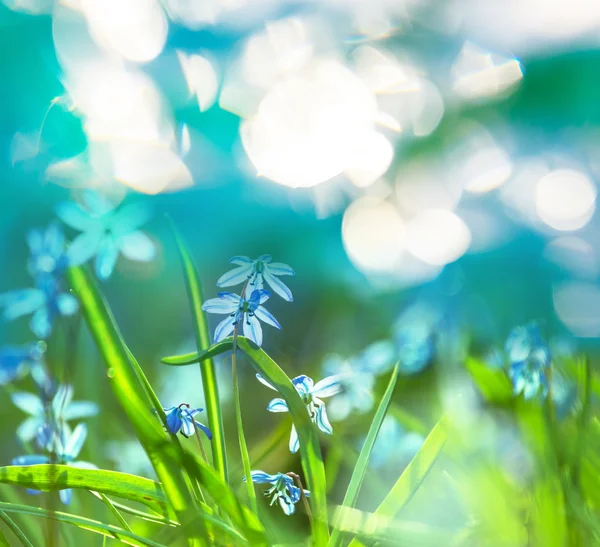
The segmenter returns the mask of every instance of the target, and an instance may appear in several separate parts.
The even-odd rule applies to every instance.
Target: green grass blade
[[[112,369],[111,382],[113,390],[131,422],[142,445],[146,451],[167,496],[180,523],[192,522],[199,509],[191,489],[191,484],[180,465],[177,464],[182,450],[178,442],[165,433],[164,429],[156,415],[156,401],[152,399],[146,386],[140,384],[140,376],[146,377],[134,361],[120,334],[113,317],[96,284],[84,267],[71,267],[67,274],[72,289],[79,299],[81,310],[108,369]],[[190,545],[204,545],[207,534],[201,521],[189,535]]]
[[[127,531],[132,532],[131,528],[125,519],[110,499],[104,494],[100,494],[101,499],[115,517],[121,526]]]
[[[129,514],[138,518],[157,524],[175,527],[180,525],[178,522],[170,520],[159,514],[145,512],[128,506],[111,499],[113,506],[123,513]],[[100,493],[89,490],[89,492],[96,498],[102,502],[102,497]]]
[[[366,438],[353,471],[342,505],[343,508],[354,508],[363,482],[368,468],[368,463],[380,429],[387,411],[396,383],[398,375],[398,365],[393,370],[390,380],[373,419]],[[340,543],[341,539],[341,535],[339,527],[335,527],[333,531],[329,543],[329,547],[337,547]]]
[[[319,546],[326,545],[329,539],[328,515],[327,510],[325,470],[320,445],[316,428],[311,421],[305,406],[289,378],[273,359],[263,350],[252,345],[243,337],[238,336],[237,343],[240,350],[244,352],[258,372],[278,390],[280,394],[286,401],[293,421],[297,429],[300,442],[300,451],[302,464],[307,482],[308,488],[311,492],[310,501],[314,520],[312,533],[313,537],[313,544]],[[225,352],[232,347],[232,338],[228,338],[203,352],[181,356],[176,356],[163,359],[164,363],[172,365],[189,365]]]
[[[27,537],[18,526],[4,511],[0,511],[0,519],[10,528],[13,533],[24,547],[33,547],[33,545]],[[10,544],[2,534],[0,541],[3,545],[10,546]]]
[[[77,468],[65,465],[42,464],[29,466],[12,466],[0,467],[0,483],[26,487],[46,491],[74,488],[87,489],[141,503],[162,514],[167,513],[167,500],[159,484],[152,480],[120,472],[112,471]]]
[[[228,481],[228,475],[224,432],[221,409],[219,398],[216,372],[213,361],[209,358],[200,362],[200,366],[208,423],[213,435],[211,444],[214,467],[224,481]],[[202,289],[194,262],[186,245],[174,224],[170,223],[178,246],[184,272],[185,280],[194,320],[196,340],[198,351],[202,351],[210,346],[211,340],[205,315],[202,309],[203,300]]]
[[[50,511],[36,507],[0,502],[0,511],[40,517],[75,526],[82,529],[106,536],[137,547],[164,547],[163,545],[152,540],[114,526],[105,524],[101,522],[63,512],[55,511]]]
[[[491,403],[500,404],[507,404],[513,400],[513,390],[509,378],[504,370],[491,368],[485,363],[472,357],[468,357],[465,364],[473,380],[483,397]]]
[[[386,497],[367,521],[365,527],[370,530],[377,528],[377,521],[381,519],[393,518],[406,506],[423,482],[439,456],[447,440],[447,422],[443,417],[436,425],[425,440],[422,446],[400,477]],[[358,547],[362,543],[355,537],[349,545],[353,547]]]

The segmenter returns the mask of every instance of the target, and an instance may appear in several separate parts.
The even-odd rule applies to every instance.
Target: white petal
[[[257,346],[261,347],[263,338],[262,329],[260,323],[256,317],[245,313],[243,321],[243,332],[245,337],[253,341]]]
[[[293,302],[293,296],[291,290],[280,280],[277,277],[270,273],[270,271],[265,269],[263,275],[266,282],[271,288],[271,289],[285,300],[289,302]]]
[[[259,374],[257,372],[256,376],[259,381],[260,382],[264,385],[275,391],[277,391],[277,389]]]
[[[224,274],[219,278],[217,282],[217,286],[222,287],[233,286],[245,282],[251,274],[253,268],[253,264],[245,264]]]
[[[264,322],[281,330],[283,329],[275,317],[267,310],[262,306],[258,306],[254,312],[257,318]]]
[[[149,262],[155,259],[157,253],[155,244],[152,240],[146,233],[139,231],[135,231],[123,236],[119,240],[119,244],[120,250],[125,257],[131,260],[143,262]]]
[[[66,254],[69,264],[75,266],[80,265],[86,262],[95,255],[96,255],[100,248],[103,236],[102,230],[98,229],[92,229],[77,236],[70,244],[67,248]]]
[[[214,338],[215,343],[220,341],[227,337],[234,330],[235,326],[236,316],[234,315],[230,315],[219,323],[215,331]]]
[[[298,451],[299,447],[299,440],[296,429],[294,425],[292,425],[291,433],[290,435],[289,448],[291,453],[295,453]]]
[[[333,375],[325,378],[316,383],[310,391],[314,395],[322,398],[331,396],[341,392],[342,390],[342,385],[340,381],[341,378],[340,375]]]

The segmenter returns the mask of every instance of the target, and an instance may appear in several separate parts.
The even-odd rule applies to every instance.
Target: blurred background
[[[198,366],[174,369],[159,364],[162,356],[194,350],[193,327],[177,250],[165,217],[171,216],[191,247],[207,297],[217,296],[216,279],[229,269],[230,256],[267,254],[294,267],[297,276],[285,279],[294,294],[294,303],[272,298],[269,308],[283,326],[282,333],[266,326],[264,348],[292,375],[306,373],[319,380],[331,359],[351,360],[376,342],[388,342],[374,350],[402,357],[404,375],[397,395],[399,424],[389,421],[390,445],[394,451],[393,478],[422,442],[422,436],[456,398],[473,402],[460,370],[466,352],[487,359],[515,325],[536,321],[556,352],[572,352],[575,346],[591,349],[600,333],[600,217],[595,210],[600,172],[599,138],[600,6],[587,0],[326,0],[320,1],[232,0],[0,0],[0,292],[28,286],[26,234],[56,221],[55,208],[64,201],[81,202],[85,189],[94,189],[116,204],[142,203],[154,213],[143,229],[157,248],[153,260],[137,261],[119,257],[114,275],[101,284],[125,337],[167,407],[183,401],[204,405]],[[90,434],[84,456],[100,466],[144,474],[151,473],[110,390],[104,366],[85,328],[81,328],[72,370],[76,398],[98,402],[101,414],[88,422]],[[271,394],[256,382],[249,367],[244,367],[242,394],[250,445],[268,473],[299,465],[287,451],[287,441],[271,447],[272,431],[280,429],[285,440],[290,422],[264,411]],[[356,408],[337,402],[339,421],[331,420],[345,443],[358,451],[371,405]],[[0,324],[0,344],[25,344],[36,341],[24,319]],[[21,416],[5,393],[0,396],[2,438],[11,439]],[[227,360],[222,362],[222,389],[232,448],[236,446]],[[16,440],[3,442],[0,457],[6,463],[21,450]],[[485,447],[515,443],[511,432],[502,428]],[[373,391],[380,394],[385,379],[375,373]],[[69,240],[79,232],[64,226]]]

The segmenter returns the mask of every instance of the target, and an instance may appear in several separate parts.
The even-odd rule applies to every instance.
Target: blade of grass
[[[129,525],[125,519],[120,513],[119,511],[108,497],[104,494],[100,494],[101,499],[115,517],[124,530],[129,532],[133,532]]]
[[[19,541],[24,547],[33,547],[33,545],[22,531],[18,526],[4,511],[0,511],[0,519],[8,526]],[[10,544],[2,534],[3,545],[10,546]]]
[[[213,458],[213,465],[223,480],[228,482],[228,474],[223,423],[218,391],[217,377],[213,361],[209,358],[199,362],[209,427],[214,435],[211,445]],[[202,289],[196,267],[189,250],[175,226],[171,220],[171,227],[175,237],[180,254],[186,285],[194,320],[196,341],[199,352],[209,347],[211,342],[206,317],[202,309],[203,300]]]
[[[325,470],[319,441],[316,428],[311,421],[306,408],[290,379],[271,357],[263,350],[254,346],[243,337],[238,336],[237,345],[246,355],[257,371],[270,383],[274,386],[287,403],[290,414],[299,436],[301,460],[308,488],[311,492],[310,499],[313,517],[313,527],[312,532],[313,544],[317,546],[326,545],[329,539],[328,515],[327,510]],[[161,361],[166,364],[179,366],[184,365],[189,365],[225,352],[233,347],[233,338],[228,338],[212,346],[203,352],[165,358]]]
[[[158,524],[175,527],[180,525],[179,523],[168,519],[159,514],[145,512],[128,506],[111,499],[111,503],[122,513],[126,513],[146,521]],[[100,493],[90,490],[89,492],[96,498],[102,501],[102,498]]]
[[[342,504],[343,508],[354,508],[368,467],[368,463],[380,429],[387,411],[396,383],[398,375],[398,366],[396,366],[391,375],[388,385],[379,405],[372,422],[355,466]],[[336,547],[340,544],[341,539],[340,527],[335,527],[332,533],[329,543],[329,547]]]
[[[0,502],[0,511],[40,517],[62,523],[73,525],[79,528],[109,537],[120,541],[124,543],[138,547],[166,547],[152,540],[124,530],[112,525],[105,524],[101,522],[71,514],[57,511],[50,511],[36,507]]]
[[[377,521],[382,518],[393,518],[405,507],[419,488],[429,473],[441,452],[447,440],[447,435],[446,431],[447,425],[445,418],[441,418],[432,430],[415,456],[385,498],[364,525],[367,530],[377,529]],[[351,547],[358,547],[362,543],[355,537],[350,544]]]
[[[141,503],[153,510],[164,514],[167,510],[167,500],[159,484],[152,480],[114,471],[75,468],[67,465],[41,464],[29,466],[12,466],[0,467],[0,483],[21,486],[45,491],[58,490],[69,488],[78,488],[96,491],[103,494],[114,495],[124,499]]]

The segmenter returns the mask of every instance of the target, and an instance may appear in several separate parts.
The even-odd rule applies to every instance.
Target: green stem
[[[17,525],[4,511],[0,511],[0,518],[11,530],[14,534],[19,540],[22,545],[26,547],[33,547],[33,545]]]
[[[120,513],[109,498],[103,493],[99,493],[102,500],[109,509],[113,514],[122,527],[129,532],[132,532],[132,530],[125,519]]]

